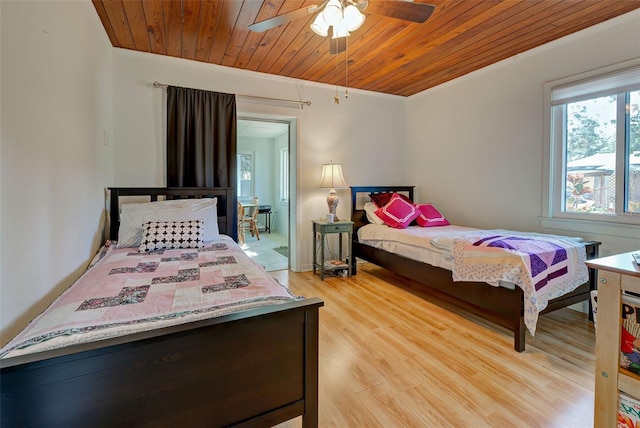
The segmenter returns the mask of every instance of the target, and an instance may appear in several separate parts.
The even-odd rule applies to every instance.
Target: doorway
[[[291,226],[291,206],[295,207],[291,190],[295,188],[295,183],[291,182],[296,167],[292,163],[291,148],[292,142],[292,120],[277,120],[239,116],[237,130],[237,182],[238,202],[250,205],[256,197],[258,200],[258,212],[257,216],[259,239],[246,230],[244,242],[241,246],[245,252],[268,271],[284,270],[291,267]]]

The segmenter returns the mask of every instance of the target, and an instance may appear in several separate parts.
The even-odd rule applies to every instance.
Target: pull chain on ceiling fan
[[[295,10],[249,25],[249,29],[256,32],[262,32],[301,18],[306,17],[310,14],[317,14],[310,28],[317,34],[324,37],[329,36],[329,28],[331,28],[330,53],[335,54],[342,52],[346,49],[346,37],[353,31],[358,30],[365,20],[364,12],[380,15],[416,23],[423,23],[430,17],[436,6],[404,0],[371,1],[365,0],[326,0],[321,4]]]
[[[344,39],[346,44],[345,51],[345,63],[344,61],[345,67],[345,99],[349,99],[348,86],[348,43],[346,40],[346,36]],[[336,93],[334,97],[334,101],[336,105],[340,103],[340,99],[338,91],[338,86],[336,83]],[[338,67],[339,63],[337,63],[336,67]]]

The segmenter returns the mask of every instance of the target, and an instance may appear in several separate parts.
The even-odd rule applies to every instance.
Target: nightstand
[[[320,220],[313,220],[313,267],[314,275],[319,267],[321,280],[324,280],[324,273],[328,271],[341,270],[347,270],[348,276],[352,276],[352,247],[353,221],[342,221],[328,222]],[[333,266],[325,266],[325,235],[335,233],[339,233],[339,262],[344,262]],[[343,259],[342,238],[343,233],[348,234],[348,243],[347,260]],[[318,262],[317,253],[317,248],[316,239],[319,235],[320,241],[320,259]]]

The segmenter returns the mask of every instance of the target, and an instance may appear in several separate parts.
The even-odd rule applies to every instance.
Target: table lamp
[[[322,188],[328,188],[330,189],[327,201],[329,212],[333,217],[334,220],[339,220],[336,214],[336,210],[339,202],[339,198],[336,194],[336,189],[347,188],[348,186],[344,179],[342,172],[342,165],[331,162],[323,165],[322,174],[317,187]]]

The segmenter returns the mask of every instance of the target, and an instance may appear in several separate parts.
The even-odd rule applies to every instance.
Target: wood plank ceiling
[[[299,79],[403,96],[409,96],[504,59],[636,9],[640,7],[640,0],[414,0],[435,5],[435,11],[426,22],[419,24],[370,13],[377,8],[373,0],[365,12],[365,23],[349,37],[347,50],[339,54],[329,54],[329,41],[311,31],[314,14],[260,33],[249,31],[248,25],[295,9],[320,4],[320,0],[91,0],[113,46]]]

